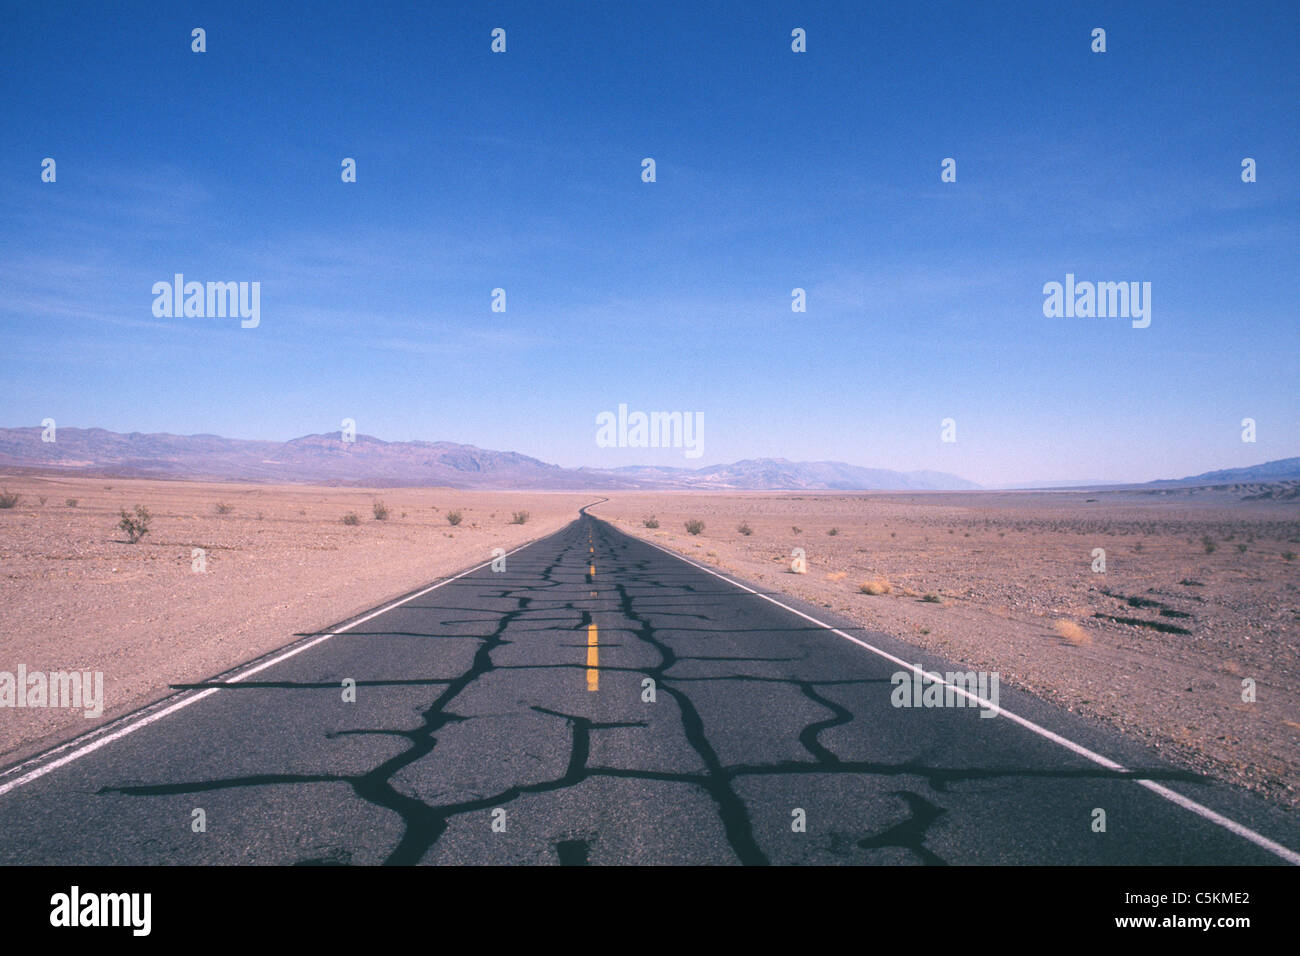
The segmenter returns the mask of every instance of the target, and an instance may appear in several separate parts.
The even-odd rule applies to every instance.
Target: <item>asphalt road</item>
[[[1154,753],[1034,698],[1000,687],[1000,714],[983,718],[980,706],[896,708],[891,701],[900,660],[944,673],[957,667],[776,594],[789,609],[584,515],[570,526],[507,557],[504,572],[484,566],[213,681],[0,775],[0,864],[808,864],[1262,864],[1296,862],[1300,825],[1259,798],[1166,766]],[[355,681],[355,701],[345,701],[344,681]]]

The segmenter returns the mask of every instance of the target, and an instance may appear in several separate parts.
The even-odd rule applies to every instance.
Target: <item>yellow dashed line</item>
[[[587,676],[587,688],[589,692],[599,691],[598,650],[598,632],[597,625],[593,623],[588,625]]]

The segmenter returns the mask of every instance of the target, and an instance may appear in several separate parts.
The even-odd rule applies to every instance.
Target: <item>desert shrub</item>
[[[1247,544],[1237,544],[1236,546],[1238,553],[1245,553],[1247,550]]]
[[[748,536],[752,535],[753,531],[746,521],[742,521],[742,523],[737,527],[737,531],[744,536]]]
[[[869,595],[878,595],[887,594],[892,591],[892,587],[888,581],[882,578],[867,581],[862,583],[859,589],[861,593]]]
[[[447,511],[446,517],[449,523],[454,526],[459,525],[463,518],[462,512],[458,510]]]
[[[143,505],[136,505],[134,515],[129,514],[124,508],[120,510],[120,520],[117,526],[128,534],[129,542],[133,544],[138,542],[149,531],[148,526],[152,516]]]
[[[47,500],[47,496],[38,496],[38,500],[40,505],[44,506]]]
[[[514,511],[512,515],[510,523],[512,524],[523,525],[528,521],[530,516],[528,511]]]
[[[15,508],[22,496],[17,493],[9,493],[7,489],[0,493],[0,509],[10,509]]]
[[[74,508],[78,506],[78,498],[68,498],[65,503],[67,507]]]
[[[1054,629],[1058,635],[1071,645],[1077,646],[1091,643],[1091,638],[1077,623],[1068,619],[1060,619],[1055,622]]]
[[[354,512],[347,512],[342,519],[342,524],[352,526],[361,524],[361,518]]]
[[[1142,542],[1136,542],[1133,547],[1135,553],[1142,553],[1144,547]]]
[[[932,593],[926,593],[921,599],[922,602],[940,604],[942,603],[942,597]]]
[[[705,528],[705,523],[697,519],[691,519],[685,522],[685,527],[688,533],[692,535],[699,535]]]
[[[375,520],[387,520],[389,515],[389,511],[385,504],[380,500],[376,499],[372,504],[372,509]]]
[[[1217,546],[1213,538],[1208,535],[1206,535],[1201,538],[1201,543],[1206,554],[1211,554],[1216,550]]]
[[[223,502],[219,502],[214,507],[215,514],[224,515],[232,513],[234,509],[232,505]]]
[[[792,533],[797,534],[801,533],[802,529],[796,526],[792,526]]]
[[[1296,557],[1296,553],[1291,551],[1287,551],[1282,554],[1283,559],[1287,561],[1294,561]]]
[[[656,529],[660,527],[660,524],[656,517],[652,515],[643,519],[644,526],[649,529]]]
[[[827,534],[831,536],[835,536],[839,534],[838,528],[834,527],[828,529]]]

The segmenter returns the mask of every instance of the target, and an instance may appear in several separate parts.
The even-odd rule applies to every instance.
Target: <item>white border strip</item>
[[[991,709],[1027,729],[1109,770],[1131,773],[1127,768],[1039,725],[944,680],[941,674],[930,673],[858,638],[800,611],[677,553],[617,528],[610,524],[616,531],[650,546],[796,615],[902,667],[946,686],[974,703]],[[1134,782],[1177,805],[1225,829],[1294,865],[1300,865],[1300,854],[1161,784],[1147,779],[1134,778]]]
[[[8,771],[12,773],[31,763],[39,763],[36,768],[0,786],[0,797],[109,744],[219,692],[223,688],[208,688],[176,702],[156,712],[128,722],[116,730],[78,747],[79,738],[48,751]],[[283,653],[222,681],[222,683],[236,683],[301,653],[376,617],[492,564],[488,561],[448,578],[369,613],[341,627],[298,645]],[[510,556],[546,538],[540,538],[507,552],[505,556]],[[65,755],[46,763],[41,763],[52,755],[71,748],[75,748]]]

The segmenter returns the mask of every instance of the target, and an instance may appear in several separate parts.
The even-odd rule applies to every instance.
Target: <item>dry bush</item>
[[[868,595],[880,595],[892,593],[892,585],[886,580],[882,578],[877,578],[862,583],[859,588],[860,593]]]
[[[121,519],[117,526],[128,534],[129,543],[137,543],[144,535],[148,533],[151,516],[146,507],[141,505],[136,505],[134,515],[129,514],[124,508],[120,510]]]
[[[1070,619],[1060,619],[1055,622],[1054,627],[1055,632],[1067,642],[1075,647],[1091,643],[1091,638],[1080,625]]]

